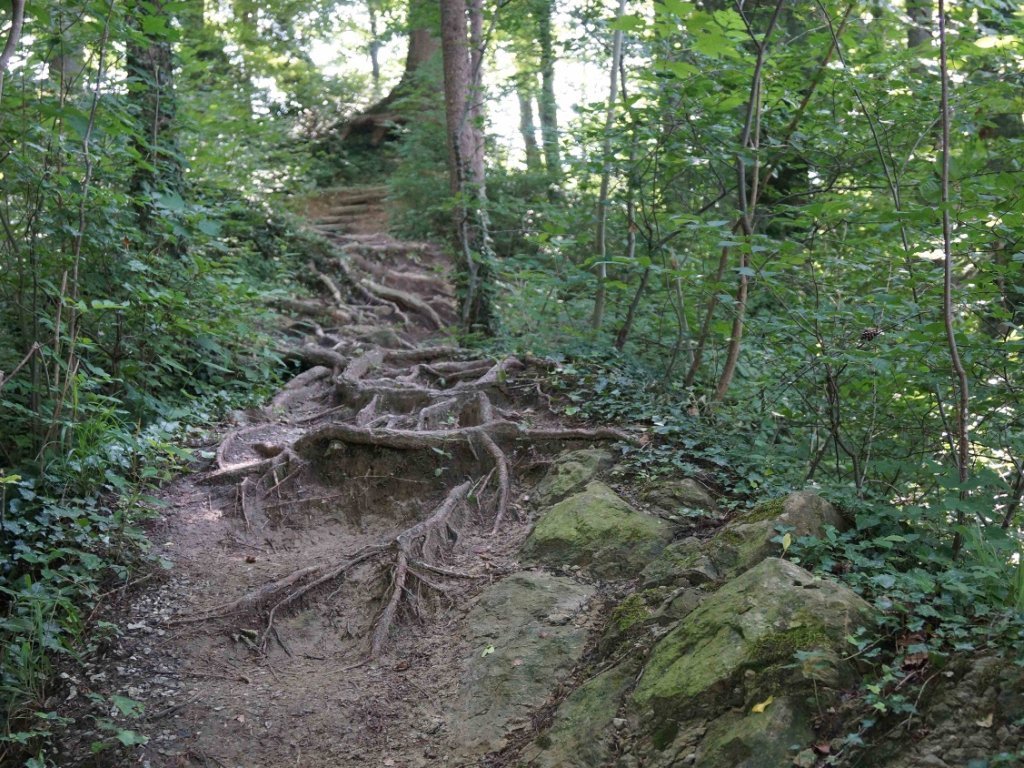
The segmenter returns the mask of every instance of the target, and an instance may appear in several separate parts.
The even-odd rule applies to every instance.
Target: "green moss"
[[[551,507],[538,522],[524,548],[524,556],[531,560],[554,565],[573,564],[587,566],[598,578],[619,578],[636,574],[661,551],[672,535],[668,524],[657,518],[638,512],[602,483],[592,482],[581,492]]]
[[[535,489],[535,497],[538,504],[543,507],[559,501],[592,480],[603,470],[612,464],[613,458],[609,451],[591,449],[563,453]]]
[[[670,590],[666,588],[653,588],[631,594],[612,611],[609,622],[620,632],[626,632],[636,624],[648,618],[652,612],[665,598]]]
[[[762,700],[767,696],[774,695],[784,688],[786,683],[790,682],[793,676],[790,664],[776,664],[764,668],[758,671],[756,679],[756,700]]]
[[[679,728],[677,720],[667,720],[659,725],[652,733],[652,742],[655,748],[660,751],[665,749],[672,743],[678,732]]]
[[[779,632],[768,633],[757,639],[752,648],[750,656],[756,668],[763,668],[777,663],[791,660],[797,652],[829,646],[830,640],[823,628],[814,624],[804,624]]]
[[[742,523],[753,523],[778,519],[784,512],[784,508],[785,496],[762,503],[758,505],[740,518]]]
[[[621,602],[613,611],[610,618],[611,623],[621,632],[625,632],[638,622],[646,618],[650,612],[640,593],[634,593]]]

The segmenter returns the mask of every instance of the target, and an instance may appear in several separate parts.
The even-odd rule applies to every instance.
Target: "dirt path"
[[[311,206],[317,225],[336,245],[337,255],[308,265],[310,283],[319,287],[321,298],[283,302],[289,355],[304,368],[265,408],[240,418],[218,445],[214,467],[176,480],[163,494],[168,506],[152,535],[159,552],[174,564],[167,581],[128,600],[120,621],[126,632],[78,686],[131,697],[147,707],[139,730],[150,742],[132,754],[132,764],[243,768],[471,765],[489,764],[479,756],[462,756],[452,741],[451,711],[460,683],[459,660],[473,655],[461,623],[481,588],[518,569],[517,552],[529,529],[522,491],[546,451],[622,436],[613,430],[568,430],[551,415],[537,380],[541,361],[479,359],[442,337],[456,310],[445,259],[437,248],[365,232],[383,222],[379,189],[337,192]],[[62,764],[85,765],[83,743]]]

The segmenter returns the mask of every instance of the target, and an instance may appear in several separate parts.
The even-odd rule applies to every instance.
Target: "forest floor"
[[[102,617],[123,629],[85,669],[68,674],[66,711],[80,719],[99,716],[93,694],[126,696],[145,705],[141,720],[124,724],[150,739],[142,748],[106,750],[113,764],[237,768],[501,765],[506,757],[462,756],[451,741],[453,701],[458,695],[460,659],[479,654],[466,631],[465,615],[484,586],[519,569],[517,553],[530,528],[525,495],[554,450],[624,437],[614,430],[589,430],[560,424],[542,388],[544,360],[482,359],[442,335],[457,320],[447,258],[432,244],[400,242],[383,233],[382,189],[368,188],[334,192],[309,204],[310,222],[333,243],[334,256],[309,262],[307,279],[321,294],[280,302],[286,356],[302,363],[302,371],[264,408],[240,414],[205,446],[215,457],[162,489],[165,507],[149,532],[157,553],[174,564],[165,577],[128,592]],[[65,743],[60,765],[96,765],[90,746],[97,737],[84,732]],[[573,621],[595,621],[592,607]]]

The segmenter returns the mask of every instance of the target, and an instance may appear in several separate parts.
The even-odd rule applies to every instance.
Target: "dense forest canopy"
[[[696,467],[713,475],[736,501],[813,484],[857,518],[857,531],[803,547],[804,562],[840,574],[879,606],[892,633],[913,632],[932,654],[1022,641],[1021,501],[1024,496],[1024,205],[1021,161],[1024,144],[1024,5],[1006,0],[701,0],[613,1],[295,0],[10,0],[0,17],[0,479],[0,697],[13,717],[0,738],[0,757],[24,743],[43,754],[49,726],[40,718],[55,661],[81,647],[92,600],[115,580],[128,581],[145,544],[137,523],[149,489],[189,458],[181,440],[191,431],[267,395],[282,376],[268,306],[292,281],[318,240],[296,222],[294,201],[318,188],[386,183],[392,227],[404,236],[445,241],[460,279],[462,337],[492,351],[514,348],[553,358],[566,416],[643,424],[651,439],[627,454],[637,473],[656,475]],[[881,661],[880,679],[903,674],[898,654]],[[907,702],[878,694],[880,710]]]

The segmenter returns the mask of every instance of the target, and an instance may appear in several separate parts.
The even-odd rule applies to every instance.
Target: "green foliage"
[[[1017,288],[1024,278],[1019,242],[1021,217],[1019,61],[999,40],[1022,31],[1020,17],[973,3],[954,8],[950,21],[953,63],[964,78],[954,88],[953,168],[957,225],[954,328],[971,383],[972,481],[962,488],[950,457],[956,405],[941,311],[935,124],[938,115],[935,47],[907,50],[904,21],[882,7],[843,18],[846,6],[784,7],[771,36],[755,145],[741,143],[755,64],[756,45],[768,28],[768,12],[708,9],[691,2],[668,2],[617,23],[638,66],[625,69],[626,91],[618,106],[611,157],[604,157],[603,106],[594,104],[573,130],[574,155],[561,201],[530,200],[508,218],[517,238],[502,266],[504,324],[511,338],[529,338],[532,350],[566,358],[582,378],[569,387],[568,415],[638,420],[659,436],[635,456],[660,467],[686,467],[683,451],[729,469],[741,497],[756,491],[815,483],[859,500],[928,513],[929,525],[950,539],[958,512],[979,524],[986,542],[1006,526],[1014,542],[1022,489],[1020,384],[1023,319]],[[609,203],[606,323],[597,332],[588,327],[596,291],[594,216],[600,170],[609,165],[615,178]],[[760,168],[751,235],[741,233],[737,172]],[[727,392],[716,393],[737,328],[739,278],[747,280],[738,368]],[[1012,547],[997,554],[1005,579]],[[590,14],[588,24],[608,27]]]
[[[24,47],[5,74],[0,117],[3,235],[0,239],[0,589],[0,701],[6,724],[0,735],[0,761],[21,753],[44,765],[46,738],[61,722],[45,705],[57,688],[52,672],[97,641],[97,627],[88,624],[96,600],[113,585],[127,585],[139,571],[165,565],[149,556],[141,525],[157,504],[151,490],[191,457],[181,446],[188,431],[260,400],[275,388],[282,367],[270,336],[272,317],[264,307],[266,295],[288,279],[304,245],[272,197],[258,203],[253,196],[294,186],[310,155],[290,137],[310,98],[323,99],[317,72],[267,52],[239,62],[224,53],[239,28],[208,23],[198,32],[186,11],[174,21],[156,6],[82,1],[35,4],[25,24]],[[110,718],[97,726],[110,735],[99,746],[141,744],[133,730]],[[181,63],[179,88],[146,64],[172,54]],[[293,93],[284,105],[252,85],[271,76]],[[274,174],[257,171],[268,159],[277,165]],[[265,120],[253,122],[253,110],[262,110]]]
[[[422,66],[412,90],[402,98],[408,105],[402,108],[416,115],[416,119],[402,128],[395,151],[397,164],[387,180],[389,190],[390,226],[396,234],[414,239],[425,239],[451,230],[453,202],[449,184],[445,119],[443,104],[436,97],[441,82],[440,61],[435,60]]]
[[[872,673],[866,677],[858,702],[862,726],[848,740],[849,749],[859,748],[880,725],[916,715],[921,687],[926,684],[920,670],[944,670],[958,657],[996,652],[1020,663],[1024,649],[1024,614],[1021,610],[1019,586],[1007,564],[1021,557],[1020,543],[999,528],[974,525],[967,531],[966,553],[955,559],[947,536],[948,516],[943,510],[891,507],[882,502],[870,504],[851,499],[847,512],[856,514],[857,528],[842,534],[830,529],[825,540],[802,538],[793,543],[793,560],[841,579],[877,608],[878,628],[849,638],[857,656],[872,666]]]

